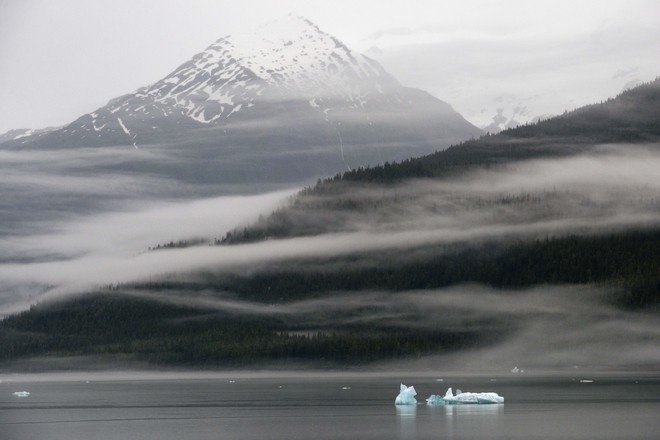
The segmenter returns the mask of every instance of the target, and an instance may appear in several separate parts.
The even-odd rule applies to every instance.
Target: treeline
[[[148,251],[155,251],[167,249],[178,249],[185,248],[193,246],[197,246],[209,243],[209,241],[205,239],[192,239],[186,240],[171,241],[167,243],[157,244],[156,246],[152,246],[148,247]]]
[[[181,292],[225,295],[229,292],[239,299],[282,304],[309,298],[375,291],[391,292],[438,288],[465,283],[480,283],[499,288],[522,288],[542,284],[593,284],[609,287],[612,295],[608,300],[621,307],[631,309],[658,307],[660,300],[660,229],[647,231],[632,231],[595,236],[572,236],[511,243],[489,242],[412,249],[403,254],[393,252],[367,253],[340,258],[303,260],[268,269],[256,270],[245,276],[208,273],[194,281],[161,281],[129,286],[114,286],[111,292],[91,294],[59,302],[39,304],[24,312],[0,320],[0,360],[8,361],[35,356],[101,355],[160,364],[210,366],[243,366],[267,363],[309,362],[318,366],[345,366],[380,360],[445,352],[479,346],[499,340],[515,328],[495,317],[478,331],[391,327],[384,323],[367,325],[327,324],[321,328],[277,318],[273,315],[246,312],[240,313],[168,303],[168,291],[173,291],[180,302],[186,298]],[[361,310],[352,311],[359,322]],[[140,297],[140,291],[152,297]]]
[[[509,243],[501,241],[457,245],[453,248],[445,246],[431,246],[408,250],[406,255],[401,255],[400,251],[380,252],[376,254],[367,253],[329,260],[309,263],[302,261],[275,270],[243,276],[220,277],[214,280],[210,278],[206,282],[219,291],[228,290],[248,299],[266,302],[307,298],[319,292],[373,290],[399,291],[438,288],[463,283],[481,283],[500,288],[528,287],[538,284],[607,284],[617,287],[616,293],[611,299],[616,305],[626,308],[644,308],[660,305],[660,229],[653,229],[596,235],[554,237]]]
[[[253,315],[235,315],[209,310],[174,305],[120,294],[97,293],[62,302],[36,305],[29,310],[0,321],[0,361],[16,360],[33,356],[72,356],[85,355],[114,356],[120,359],[142,361],[160,364],[205,366],[244,366],[258,363],[299,362],[312,363],[318,366],[333,366],[352,365],[384,359],[419,356],[477,346],[501,336],[497,333],[479,334],[475,331],[406,330],[393,328],[369,328],[357,326],[340,329],[311,332],[291,331],[288,325],[279,321]]]

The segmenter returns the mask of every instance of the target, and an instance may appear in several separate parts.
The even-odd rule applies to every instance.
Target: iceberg
[[[399,395],[395,398],[395,405],[416,405],[417,401],[415,397],[417,393],[416,392],[413,386],[408,387],[402,383],[400,386],[400,391]]]
[[[28,397],[30,394],[30,392],[24,391],[18,391],[13,393],[13,395],[17,397]]]
[[[451,388],[449,388],[444,396],[436,395],[432,395],[426,400],[428,405],[452,405],[475,404],[497,404],[504,403],[504,398],[493,392],[482,392],[478,393],[466,392],[462,392],[458,389],[456,395],[454,395]]]

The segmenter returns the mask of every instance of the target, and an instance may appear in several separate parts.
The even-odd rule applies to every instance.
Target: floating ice
[[[13,393],[13,395],[17,397],[28,397],[30,394],[30,392],[24,391],[18,391]]]
[[[458,390],[456,395],[454,395],[451,388],[449,388],[444,396],[436,395],[432,395],[426,400],[428,405],[451,405],[474,404],[495,404],[504,403],[504,398],[493,392],[483,392],[479,393],[465,392]]]
[[[415,396],[417,394],[413,386],[408,387],[402,383],[400,386],[400,391],[399,395],[395,398],[395,405],[416,405],[417,403]]]

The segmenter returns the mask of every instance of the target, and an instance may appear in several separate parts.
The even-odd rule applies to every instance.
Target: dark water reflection
[[[5,377],[0,385],[0,440],[151,439],[167,440],[180,439],[468,439],[475,438],[516,439],[657,439],[660,426],[660,376],[599,376],[592,382],[580,382],[580,377],[501,377],[496,379],[477,377],[445,377],[441,383],[435,378],[410,376],[402,377],[345,376],[289,376],[284,378],[252,376],[193,379],[88,380],[69,377],[66,381],[45,381],[19,382]],[[442,394],[448,386],[469,391],[494,391],[505,397],[504,405],[427,406],[423,400],[431,394]],[[416,387],[420,405],[399,407],[393,404],[400,382]],[[11,393],[23,390],[31,391],[30,397],[18,398]]]

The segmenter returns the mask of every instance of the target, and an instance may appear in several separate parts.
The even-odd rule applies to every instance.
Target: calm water
[[[495,438],[502,439],[660,439],[660,377],[594,377],[584,376],[543,378],[512,375],[498,378],[450,377],[437,378],[408,376],[396,377],[357,376],[264,378],[257,377],[151,380],[81,380],[21,382],[5,378],[0,385],[0,440],[150,439],[159,440],[182,439],[451,439]],[[448,386],[468,391],[494,391],[505,397],[505,405],[432,407],[421,404],[414,407],[397,408],[393,404],[401,381],[416,387],[420,403],[431,394],[443,394]],[[25,398],[14,397],[12,392],[27,390],[32,394]],[[581,383],[580,379],[594,379]]]

